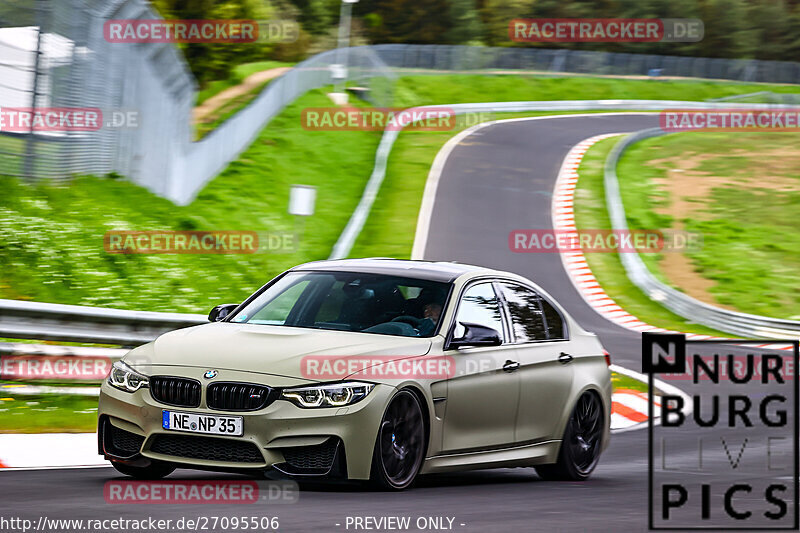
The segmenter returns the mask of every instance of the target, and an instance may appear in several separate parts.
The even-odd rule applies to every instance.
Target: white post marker
[[[304,232],[305,218],[314,214],[316,195],[316,188],[312,186],[300,185],[292,185],[290,191],[290,195],[288,212],[296,217],[294,246],[297,247]]]
[[[316,194],[316,188],[312,186],[300,185],[292,185],[290,190],[289,213],[296,216],[310,216],[314,214]]]

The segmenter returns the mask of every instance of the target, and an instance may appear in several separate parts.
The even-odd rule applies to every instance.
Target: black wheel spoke
[[[586,393],[579,400],[570,419],[570,429],[569,448],[575,468],[583,474],[587,474],[594,468],[599,456],[602,431],[602,410],[597,396],[591,393]]]
[[[411,481],[420,467],[422,461],[424,432],[422,414],[418,402],[407,392],[401,392],[391,403],[387,410],[381,425],[380,442],[381,464],[385,474],[393,486],[403,487]]]

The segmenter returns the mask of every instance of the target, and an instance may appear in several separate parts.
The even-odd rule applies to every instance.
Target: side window
[[[546,317],[542,306],[543,300],[535,291],[517,284],[501,283],[502,292],[507,304],[514,332],[517,342],[528,342],[547,339]]]
[[[562,317],[555,308],[532,289],[512,283],[501,283],[503,296],[507,303],[514,333],[518,342],[529,342],[539,340],[558,340],[565,339],[565,329]]]
[[[566,339],[564,323],[562,318],[558,311],[544,299],[541,300],[546,321],[548,334],[549,339],[554,340]]]
[[[502,318],[499,300],[490,281],[472,286],[466,290],[461,299],[458,310],[454,334],[456,338],[463,336],[464,330],[461,322],[472,323],[491,328],[497,331],[503,339],[503,331]]]

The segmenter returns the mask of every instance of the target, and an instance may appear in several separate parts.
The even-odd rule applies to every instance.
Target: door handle
[[[573,356],[567,353],[563,352],[562,351],[558,359],[560,363],[565,364],[569,363],[573,360]]]
[[[505,364],[503,366],[503,370],[507,372],[513,372],[517,370],[520,366],[520,363],[515,361],[507,360]]]

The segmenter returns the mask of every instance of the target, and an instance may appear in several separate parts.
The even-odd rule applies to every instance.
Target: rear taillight
[[[609,366],[611,365],[610,354],[605,350],[603,350],[603,352],[607,366]]]

